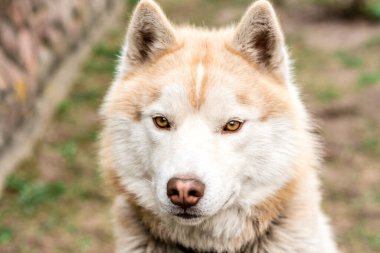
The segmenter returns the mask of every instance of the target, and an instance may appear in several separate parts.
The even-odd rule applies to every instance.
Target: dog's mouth
[[[200,224],[206,217],[205,215],[196,214],[184,211],[177,213],[171,213],[171,217],[178,223],[182,225],[188,226],[192,226]]]
[[[192,214],[185,212],[183,213],[179,213],[174,215],[176,216],[183,219],[189,220],[203,217],[200,215]]]
[[[192,208],[189,209],[184,209],[170,210],[169,213],[172,217],[175,217],[178,221],[187,222],[185,223],[189,222],[193,223],[194,221],[201,220],[206,216],[199,210]]]

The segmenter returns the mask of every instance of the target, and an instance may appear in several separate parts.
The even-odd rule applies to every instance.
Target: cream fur
[[[214,31],[189,27],[173,27],[154,1],[142,0],[137,7],[131,21],[119,66],[119,71],[104,101],[101,112],[104,124],[101,140],[100,161],[106,176],[117,191],[113,210],[116,241],[116,253],[139,252],[213,252],[280,253],[284,252],[315,253],[337,253],[327,220],[320,208],[320,197],[317,170],[319,166],[318,142],[311,133],[311,122],[291,78],[289,61],[282,32],[275,14],[269,2],[262,0],[253,3],[238,26]],[[174,216],[183,210],[171,203],[166,195],[166,184],[171,177],[187,173],[196,174],[206,185],[205,195],[195,207],[189,208],[189,212],[202,216],[189,220]],[[172,124],[170,131],[157,129],[151,118],[163,114]],[[233,119],[245,122],[240,130],[233,133],[222,132],[224,124]]]

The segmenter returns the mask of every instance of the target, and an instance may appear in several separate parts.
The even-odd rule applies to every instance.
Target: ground
[[[295,60],[294,66],[296,79],[303,91],[305,101],[315,117],[319,126],[318,130],[325,145],[325,161],[321,174],[324,196],[323,207],[330,217],[341,250],[348,253],[371,253],[380,252],[380,115],[378,111],[380,107],[380,25],[359,21],[349,23],[336,20],[321,21],[297,12],[297,8],[280,7],[280,17],[287,35],[290,53]],[[113,246],[111,219],[109,211],[111,201],[107,189],[102,183],[96,156],[96,143],[99,127],[98,107],[105,92],[111,81],[119,48],[122,42],[129,10],[125,17],[93,50],[92,54],[80,70],[81,74],[75,84],[70,96],[61,103],[43,138],[37,145],[32,157],[26,159],[8,179],[6,189],[0,203],[0,249],[1,253],[26,252],[112,252]],[[171,19],[180,24],[190,18],[190,24],[224,25],[238,20],[249,0],[229,1],[225,0],[215,1],[184,1],[166,0],[162,4]]]

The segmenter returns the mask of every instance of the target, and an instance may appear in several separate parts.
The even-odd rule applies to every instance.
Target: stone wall
[[[12,142],[12,137],[15,131],[34,114],[34,106],[40,95],[46,87],[46,81],[53,72],[58,68],[67,55],[74,51],[78,45],[87,35],[90,30],[96,28],[98,16],[114,6],[118,0],[0,0],[0,154],[5,150],[8,144]]]

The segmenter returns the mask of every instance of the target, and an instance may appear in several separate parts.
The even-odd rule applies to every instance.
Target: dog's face
[[[174,29],[156,5],[150,1],[142,1],[136,9],[130,25],[119,74],[105,100],[102,113],[105,119],[105,129],[103,135],[103,148],[107,150],[107,155],[125,190],[135,195],[139,204],[165,219],[174,219],[183,224],[196,224],[232,206],[248,211],[274,193],[294,176],[293,166],[297,145],[296,132],[299,123],[297,119],[298,110],[294,100],[294,92],[287,78],[288,64],[281,31],[271,6],[265,1],[256,2],[248,11],[237,28],[232,28],[221,31],[199,31],[192,28]]]

